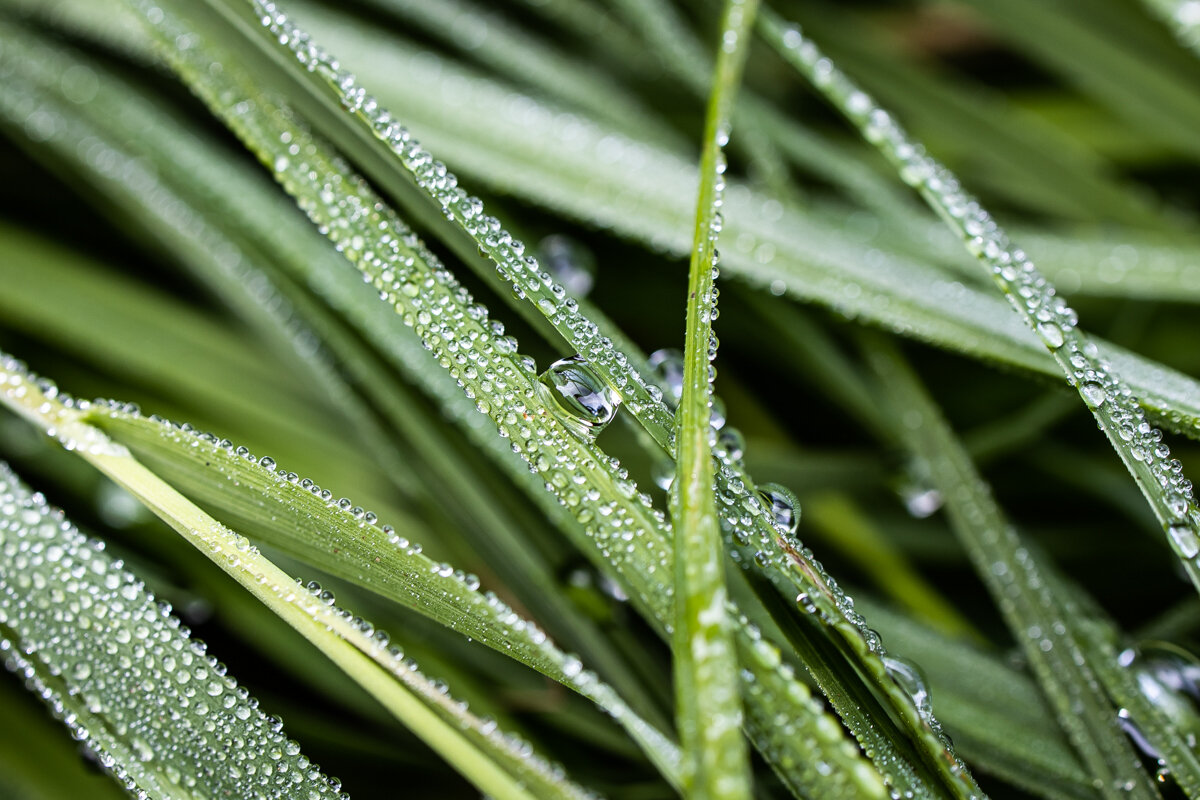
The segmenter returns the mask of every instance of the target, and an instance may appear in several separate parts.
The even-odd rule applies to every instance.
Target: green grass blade
[[[668,151],[630,141],[624,145],[639,154],[633,159],[614,159],[601,144],[617,134],[585,124],[574,129],[570,140],[548,136],[544,125],[529,122],[552,118],[552,108],[542,108],[532,116],[515,113],[510,91],[444,62],[435,70],[419,51],[407,53],[397,40],[387,40],[388,56],[379,35],[355,28],[355,40],[346,40],[364,77],[380,87],[387,104],[404,109],[407,122],[449,160],[490,185],[678,255],[689,252],[691,211],[683,200],[694,193],[694,167]],[[995,297],[900,256],[888,256],[785,208],[778,220],[768,197],[732,187],[727,197],[725,230],[731,245],[722,254],[726,276],[802,300],[822,303],[850,316],[974,357],[1052,377],[1061,372],[1042,344]],[[1192,379],[1121,348],[1097,340],[1102,355],[1118,368],[1155,424],[1200,438],[1200,386]],[[463,102],[451,106],[430,101],[452,90]],[[1200,277],[1189,277],[1187,260],[1179,262],[1187,285],[1196,285]],[[341,42],[337,28],[322,28],[322,37]],[[484,129],[472,124],[482,114],[490,121]],[[409,74],[410,81],[392,82],[390,75]]]
[[[1095,655],[1092,660],[1099,678],[1113,703],[1120,707],[1119,717],[1130,721],[1158,755],[1160,764],[1183,793],[1190,798],[1200,797],[1200,761],[1189,735],[1179,730],[1171,719],[1143,688],[1128,666],[1135,656],[1134,650],[1130,649],[1118,652],[1112,643],[1118,637],[1113,626],[1105,621],[1088,619],[1086,615],[1079,615],[1084,618],[1080,626],[1088,646]],[[1066,605],[1068,613],[1079,611],[1069,601]]]
[[[105,553],[102,542],[85,537],[44,499],[21,484],[7,466],[0,463],[0,539],[0,648],[10,669],[18,673],[121,785],[157,798],[185,800],[199,790],[211,796],[281,789],[275,782],[291,771],[300,780],[296,787],[321,799],[338,797],[330,783],[248,696],[240,696],[236,682],[150,593],[138,579]],[[4,361],[4,400],[22,402],[43,396],[35,387],[14,380],[11,363]],[[180,722],[165,725],[153,709],[167,702]],[[229,759],[218,769],[197,768],[216,751]],[[91,443],[101,458],[122,458],[93,437]],[[64,425],[61,435],[72,435]]]
[[[737,660],[726,607],[727,591],[723,574],[724,558],[714,492],[711,362],[716,355],[712,323],[717,309],[715,281],[725,158],[723,148],[730,136],[730,116],[745,59],[757,2],[730,0],[725,5],[713,81],[704,128],[693,249],[689,272],[682,394],[678,409],[678,459],[672,489],[672,520],[675,533],[675,623],[673,641],[678,727],[687,762],[685,787],[690,798],[750,798],[751,792],[748,756],[740,728],[742,712],[737,687]]]
[[[617,5],[632,27],[644,38],[648,49],[661,53],[663,62],[677,80],[698,97],[705,98],[710,89],[709,80],[714,68],[714,62],[699,39],[691,34],[680,14],[665,0],[646,0],[642,2],[622,0]],[[743,96],[739,104],[731,109],[731,118],[736,119],[741,134],[731,146],[749,161],[751,176],[767,186],[781,198],[796,200],[796,191],[790,179],[787,166],[760,119],[762,106]]]
[[[944,497],[951,522],[1054,707],[1057,719],[1096,782],[1096,789],[1105,797],[1157,797],[1157,792],[1142,768],[1111,707],[1068,613],[987,490],[964,451],[900,355],[880,340],[873,340],[867,354],[895,409],[903,408],[920,423],[896,426],[910,452],[923,463]]]
[[[763,32],[776,48],[895,165],[904,181],[917,190],[978,259],[1024,322],[1037,335],[1089,409],[1140,488],[1194,585],[1200,590],[1200,514],[1179,463],[1170,459],[1169,448],[1161,442],[1162,434],[1149,423],[1122,371],[1121,364],[1104,359],[1093,339],[1077,327],[1078,315],[1062,300],[1021,249],[1017,248],[992,218],[959,185],[957,179],[912,141],[892,118],[846,76],[832,68],[813,43],[794,28],[787,28],[777,16],[764,16]]]
[[[448,160],[494,187],[683,256],[690,248],[691,211],[684,200],[695,191],[695,168],[679,157],[645,143],[627,142],[639,155],[625,160],[605,156],[603,142],[618,134],[596,126],[583,126],[568,140],[533,133],[527,120],[509,109],[510,91],[447,64],[432,71],[418,51],[406,53],[398,43],[376,37],[355,61],[365,80],[380,86],[384,103],[404,110],[406,121]],[[725,205],[725,232],[731,245],[722,252],[725,274],[766,290],[828,305],[840,312],[966,354],[1050,376],[1062,373],[1039,340],[995,296],[900,255],[883,254],[789,209],[773,207],[769,198],[731,182]],[[1193,380],[1118,347],[1097,341],[1103,355],[1120,370],[1156,423],[1200,437],[1200,386]],[[659,425],[666,423],[634,382],[627,403],[660,441]],[[371,34],[322,24],[322,37],[349,48]],[[573,314],[551,320],[562,335],[574,338],[570,326],[585,324]],[[434,105],[429,98],[452,88],[463,100],[459,106]],[[597,367],[623,374],[610,359],[591,358]],[[399,85],[386,77],[402,72],[413,80]],[[488,127],[471,125],[477,114],[487,114]],[[548,293],[528,294],[534,300],[550,299]],[[327,19],[307,10],[307,15],[324,23]]]
[[[506,21],[504,17],[464,0],[445,0],[435,3],[414,3],[401,0],[366,0],[367,5],[396,16],[469,55],[488,67],[555,99],[630,132],[667,145],[679,146],[679,136],[646,110],[626,91],[609,80],[607,75],[577,61],[533,34]]]
[[[1152,230],[1174,227],[1159,212],[1153,199],[1113,174],[1115,170],[1078,141],[985,85],[925,63],[919,55],[907,52],[893,40],[853,13],[827,6],[818,13],[808,13],[800,21],[816,39],[826,44],[834,61],[854,75],[889,106],[902,113],[922,140],[946,150],[946,161],[961,165],[973,178],[1008,201],[1068,220],[1118,222]]]
[[[129,794],[105,775],[96,774],[80,755],[77,745],[58,728],[55,722],[12,681],[0,681],[0,715],[9,722],[0,731],[0,790],[5,796],[25,800],[57,800],[63,797],[86,797],[98,800],[124,800]]]
[[[263,223],[263,229],[275,230],[276,236],[266,236],[268,242],[277,244],[276,253],[292,253],[293,249],[288,247],[288,240],[294,246],[297,241],[306,241],[305,234],[311,233],[316,236],[316,231],[309,231],[306,224],[301,224],[298,230],[288,230],[296,228],[296,224],[288,225],[289,217],[271,218],[270,212],[263,215],[263,208],[270,209],[272,199],[265,199],[252,181],[248,182],[239,178],[240,170],[232,169],[215,169],[212,161],[192,160],[193,150],[181,144],[186,140],[186,131],[175,131],[177,138],[173,138],[173,145],[170,149],[170,163],[187,168],[187,181],[191,188],[203,187],[206,180],[221,181],[223,186],[239,186],[239,197],[250,199],[250,206],[258,206],[258,214],[254,213],[251,207],[247,207],[245,215],[242,219],[254,219],[265,216],[273,224]],[[116,89],[124,102],[118,113],[109,106],[100,110],[141,130],[158,130],[162,123],[161,119],[146,118],[144,109],[139,109],[136,103],[127,102],[128,93],[134,90],[126,85],[123,91]],[[361,552],[361,548],[344,546],[340,549],[342,555],[351,559],[340,571],[341,575],[351,579],[361,575],[361,564],[368,560]],[[670,742],[664,742],[662,747],[652,753],[657,756],[667,775],[673,775],[678,769],[676,764],[678,756],[672,752]],[[383,585],[374,585],[374,589],[412,604],[409,595],[394,583],[383,582]],[[313,259],[329,261],[331,257],[340,264],[342,259],[335,252],[320,252],[325,248],[319,248],[317,253],[296,253],[292,256],[299,260],[306,255],[307,259],[306,263],[312,264]],[[253,505],[253,495],[245,498],[245,489],[236,489],[232,495],[218,483],[214,490],[217,500],[231,501],[234,495],[241,494],[244,503]],[[402,529],[402,534],[411,537],[415,537],[413,533],[414,522],[410,519],[396,516],[393,511],[385,515]],[[511,647],[511,643],[503,637],[488,637],[485,633],[475,632],[471,635],[486,642],[490,642],[500,650]],[[306,529],[311,530],[311,520],[320,516],[315,513],[311,516],[300,515],[298,523],[289,529],[289,533]],[[473,609],[458,609],[454,615],[445,616],[445,619],[469,619],[481,614],[478,607]],[[314,563],[323,563],[323,548],[312,544],[304,553]],[[56,275],[53,271],[44,277],[53,285],[56,278],[66,287],[72,286],[73,272],[66,275]],[[432,571],[432,567],[437,565],[425,558],[427,564],[410,567],[407,572],[423,576]],[[62,140],[60,149],[68,154],[77,149],[77,143],[72,140]],[[371,374],[369,379],[381,387],[387,386],[391,382],[383,375]],[[260,485],[261,481],[254,481],[242,476],[241,482],[234,481],[233,487],[244,487]],[[377,537],[377,546],[385,552],[395,551],[385,537]],[[396,411],[395,418],[412,419],[412,410],[402,409]],[[616,705],[608,704],[607,709],[614,717],[623,716],[623,712]],[[138,326],[139,339],[151,337],[145,331],[147,326],[154,330],[154,325]],[[49,53],[40,53],[40,60],[48,65],[53,60]],[[60,72],[79,65],[72,65],[70,61],[60,65]],[[158,154],[142,151],[138,155],[144,158],[153,158]],[[481,509],[487,509],[490,501],[476,499]],[[254,520],[240,517],[239,524],[254,524]],[[112,284],[104,284],[99,278],[91,279],[91,283],[99,283],[113,289]],[[102,85],[98,93],[102,101],[104,92],[108,90],[107,86]],[[554,589],[542,581],[542,589],[549,591]],[[14,269],[24,266],[21,259],[14,265]],[[596,643],[594,650],[603,652],[600,643]],[[168,163],[162,160],[161,165],[165,173]],[[221,384],[221,378],[214,375],[211,379]],[[555,674],[563,675],[562,663]],[[319,536],[314,532],[312,542],[319,541]],[[197,437],[192,437],[193,446],[199,444]],[[320,501],[309,498],[319,507],[323,505]],[[27,240],[22,240],[27,250],[31,242]],[[167,438],[168,432],[161,429],[160,435]],[[88,136],[96,137],[97,131],[91,130]],[[162,308],[162,314],[169,314],[169,308]],[[654,733],[650,732],[645,740],[650,741]],[[268,527],[268,531],[277,530],[276,526]],[[366,294],[375,300],[369,289]],[[175,187],[182,191],[186,191],[185,187]],[[84,282],[84,288],[88,287],[89,282]],[[70,119],[65,112],[64,119]],[[157,307],[163,307],[161,301]],[[149,427],[156,428],[152,423]],[[611,693],[606,687],[605,692]],[[258,205],[253,200],[259,200]],[[493,619],[497,613],[492,613]],[[269,395],[262,399],[269,399]],[[84,315],[85,320],[90,318]],[[355,542],[354,537],[349,538]]]

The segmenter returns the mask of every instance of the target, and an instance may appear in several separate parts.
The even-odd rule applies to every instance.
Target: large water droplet
[[[800,503],[796,495],[787,488],[778,484],[768,483],[759,485],[758,493],[767,506],[777,526],[783,527],[789,533],[793,533],[797,530],[801,513]]]
[[[556,412],[555,416],[568,428],[585,439],[593,438],[613,419],[620,403],[620,395],[597,374],[588,361],[580,356],[576,355],[555,362],[538,378],[549,407]]]
[[[542,238],[537,247],[539,262],[569,294],[578,298],[585,297],[590,291],[594,283],[595,259],[592,253],[578,241],[568,236],[560,234],[553,234]]]
[[[1057,349],[1064,344],[1065,338],[1062,329],[1056,324],[1052,322],[1042,322],[1036,326],[1036,331],[1049,348],[1053,349]]]
[[[1187,558],[1192,558],[1200,553],[1200,541],[1190,527],[1183,525],[1173,525],[1168,528],[1168,535],[1176,546],[1180,554]]]
[[[710,412],[710,424],[713,429],[720,430],[726,425],[726,410],[724,402],[718,397],[713,397],[711,401]]]
[[[1188,651],[1167,642],[1149,641],[1121,653],[1118,662],[1132,671],[1142,695],[1189,741],[1196,741],[1200,734],[1200,659]],[[1122,713],[1119,722],[1140,749],[1153,758],[1158,758],[1158,754],[1126,712]]]
[[[899,493],[908,513],[915,518],[921,519],[929,517],[938,511],[943,506],[943,499],[941,493],[935,488],[917,483],[907,483],[900,488]]]
[[[652,477],[656,485],[665,491],[668,491],[672,485],[675,477],[676,467],[674,460],[666,457],[655,462],[652,468]]]
[[[932,714],[932,709],[930,697],[926,682],[916,665],[904,659],[892,657],[884,657],[884,663],[886,671],[896,684],[911,697],[918,712],[922,718],[928,720]]]
[[[745,438],[737,428],[727,427],[720,431],[718,438],[718,444],[725,452],[725,458],[729,461],[739,461],[743,458],[745,450]]]
[[[1107,398],[1107,393],[1103,386],[1095,382],[1086,382],[1081,388],[1081,392],[1088,405],[1093,408],[1098,408],[1106,402]]]
[[[655,371],[655,375],[663,392],[664,399],[669,406],[675,407],[683,394],[684,361],[682,352],[672,348],[666,348],[655,351],[648,358],[648,362]]]

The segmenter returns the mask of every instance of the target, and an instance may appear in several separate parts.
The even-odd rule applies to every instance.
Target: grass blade
[[[204,276],[220,285],[223,294],[254,310],[277,311],[283,300],[277,294],[262,302],[263,287],[269,284],[257,268],[275,262],[298,282],[318,284],[344,269],[344,261],[286,202],[213,149],[203,147],[186,129],[134,99],[135,88],[106,74],[97,63],[89,66],[100,79],[95,97],[87,104],[54,107],[64,125],[47,145],[68,161],[80,152],[81,142],[99,138],[109,144],[112,153],[155,166],[162,186],[142,208],[141,219],[155,221],[155,208],[189,209],[188,220],[203,219],[210,208],[238,208],[236,232],[243,234],[239,246],[196,247],[196,252],[220,254],[204,263]],[[441,480],[435,496],[461,496],[462,502],[454,509],[467,530],[486,529],[474,542],[481,550],[503,556],[505,542],[524,547],[529,556],[518,571],[504,576],[522,591],[521,598],[550,628],[570,634],[586,660],[614,679],[619,689],[633,700],[641,695],[617,665],[610,646],[574,608],[551,600],[556,580],[551,569],[529,545],[517,545],[523,535],[502,514],[494,497],[483,496],[470,481],[462,481],[463,463],[453,463],[454,447],[438,439],[438,427],[416,414],[396,394],[407,390],[329,320],[318,322],[310,302],[303,314],[310,323],[319,324],[327,346],[355,376],[369,398],[428,459]],[[83,68],[81,61],[40,49],[21,62],[42,64],[47,91],[57,86],[63,72]],[[283,447],[290,439],[323,428],[317,423],[273,439],[256,436],[247,443],[294,466],[294,448]],[[532,477],[510,450],[489,434],[480,442],[492,445],[503,465],[516,461],[515,477],[528,483]],[[100,181],[100,188],[137,209],[142,197],[133,187]],[[440,403],[466,418],[475,414],[472,402],[453,394]],[[348,289],[369,310],[379,305],[373,291],[357,282]],[[13,257],[11,268],[19,273],[36,252],[29,240],[21,240],[20,258]],[[318,363],[306,370],[315,385],[330,379],[329,366]],[[232,274],[220,271],[230,252],[242,252],[245,259]],[[376,472],[362,465],[361,476],[343,483],[360,487]],[[391,342],[401,337],[389,328],[394,316],[384,307],[383,325]],[[428,360],[413,336],[407,360]],[[339,304],[349,318],[361,315],[362,310],[353,301]],[[83,163],[75,164],[80,178],[95,181],[98,177]],[[55,320],[54,311],[31,301],[27,307]],[[552,501],[547,515],[565,523],[561,507]],[[328,461],[337,439],[317,447]],[[90,126],[77,116],[81,105],[91,111]],[[139,329],[130,344],[156,338]],[[294,316],[280,336],[296,337]],[[93,309],[98,296],[79,299],[81,307]],[[276,408],[269,396],[249,392],[266,406]],[[397,517],[392,506],[375,507],[391,520]],[[362,458],[362,451],[348,447],[351,462]],[[389,461],[381,461],[389,478],[397,476]],[[312,464],[303,461],[297,468],[312,476]],[[184,259],[191,257],[188,247],[173,247]],[[293,310],[306,298],[291,294]],[[221,374],[210,376],[215,386],[223,386]],[[537,497],[544,495],[542,483],[535,480]],[[38,102],[50,109],[50,100],[43,94]],[[635,706],[653,709],[646,698]],[[229,392],[245,403],[245,393]],[[224,190],[228,199],[214,200]],[[54,274],[43,275],[52,285]],[[32,81],[21,82],[28,92]],[[263,414],[269,424],[274,415]]]
[[[251,458],[244,450],[206,435],[117,409],[93,408],[85,418],[196,500],[219,511],[241,531],[304,562],[321,565],[322,570],[395,601],[528,666],[591,699],[622,725],[670,781],[679,782],[678,749],[665,735],[637,716],[611,688],[603,683],[574,656],[561,652],[534,623],[520,617],[493,593],[480,592],[478,578],[424,555],[419,541],[422,533],[410,519],[391,520],[388,526],[347,499],[325,497],[323,488],[284,469],[271,458]]]
[[[999,776],[1029,792],[1053,800],[1068,798],[1094,798],[1098,796],[1089,773],[1084,769],[1035,682],[1000,657],[936,633],[905,618],[864,596],[857,600],[885,638],[921,666],[928,679],[932,698],[936,701],[940,716],[954,733],[957,749],[980,771]]]
[[[675,532],[675,626],[673,642],[678,726],[688,762],[686,786],[690,798],[749,798],[751,794],[748,754],[740,731],[741,709],[738,693],[736,653],[726,611],[727,591],[723,574],[724,558],[714,493],[711,362],[716,356],[712,325],[717,306],[714,278],[725,160],[723,148],[730,135],[730,114],[740,79],[757,5],[755,1],[729,0],[724,7],[720,42],[702,142],[700,191],[697,196],[694,244],[689,272],[682,396],[678,407],[678,459],[672,491],[672,520]]]
[[[547,134],[545,128],[555,116],[553,107],[541,106],[533,116],[514,113],[509,102],[511,90],[445,64],[431,70],[421,51],[406,51],[400,42],[339,25],[305,6],[305,15],[321,23],[322,38],[349,48],[370,41],[356,62],[366,80],[383,89],[380,102],[405,110],[406,122],[445,158],[492,187],[681,256],[690,251],[692,211],[683,199],[695,195],[695,167],[676,155],[596,125],[573,126],[570,137]],[[793,210],[772,205],[772,198],[732,181],[726,197],[724,231],[731,245],[722,252],[724,274],[768,291],[826,305],[843,314],[978,358],[1057,378],[1062,371],[1040,341],[996,296],[907,257],[877,250]],[[1126,379],[1155,422],[1194,437],[1200,436],[1200,386],[1193,379],[1098,339],[1100,351]],[[627,405],[658,439],[669,426],[634,382]],[[563,336],[577,340],[571,329],[586,323],[561,309],[551,321]],[[453,89],[463,102],[452,107],[432,103],[430,97]],[[612,361],[589,356],[597,366],[615,376],[627,374]],[[631,155],[624,159],[604,155],[615,137]],[[528,295],[532,301],[555,300],[547,292]],[[412,79],[402,84],[387,78],[402,72]],[[481,113],[490,121],[484,128],[472,124]],[[1076,258],[1074,253],[1067,254],[1064,269]]]

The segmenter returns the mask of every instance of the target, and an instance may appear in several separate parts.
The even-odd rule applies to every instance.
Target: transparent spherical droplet
[[[1185,525],[1173,525],[1168,528],[1168,535],[1180,554],[1187,558],[1193,558],[1200,553],[1200,541],[1193,530]]]
[[[923,719],[929,719],[932,714],[932,710],[930,697],[926,682],[916,665],[904,659],[892,657],[884,657],[884,663],[886,671],[896,684],[911,697],[918,712]]]
[[[1200,735],[1200,659],[1188,651],[1167,642],[1148,641],[1120,654],[1119,663],[1133,672],[1140,692],[1182,735],[1193,740]],[[1119,716],[1120,724],[1138,747],[1151,757],[1158,758],[1157,750],[1150,744],[1126,711]]]
[[[715,430],[720,430],[726,425],[726,410],[724,402],[719,398],[714,396],[711,401],[710,414],[710,425]]]
[[[900,488],[899,493],[908,513],[915,518],[921,519],[929,517],[938,511],[943,504],[943,498],[937,489],[918,483],[909,483]]]
[[[1090,407],[1097,408],[1103,405],[1108,398],[1106,391],[1103,386],[1095,382],[1088,382],[1083,384],[1080,390],[1085,400]]]
[[[585,297],[590,291],[594,283],[595,267],[595,258],[591,251],[575,239],[561,234],[553,234],[543,238],[537,246],[538,260],[551,276],[571,295],[578,298]]]
[[[681,398],[683,389],[684,361],[682,352],[673,348],[665,348],[656,351],[648,356],[648,361],[655,371],[655,376],[663,393],[665,402],[672,407],[676,406]]]
[[[718,437],[718,444],[725,452],[726,458],[732,461],[739,461],[743,458],[745,450],[745,438],[737,428],[729,427],[722,429]]]
[[[664,458],[654,463],[652,470],[652,477],[656,485],[665,491],[669,491],[675,478],[676,466],[675,462],[669,458]]]
[[[1036,331],[1049,348],[1053,349],[1057,349],[1063,345],[1065,341],[1064,333],[1058,325],[1052,322],[1042,322],[1036,326]]]
[[[571,430],[584,438],[592,438],[613,419],[621,401],[616,391],[596,373],[587,360],[577,355],[555,362],[539,378],[539,384],[547,398],[547,405],[555,412],[555,416]]]
[[[794,493],[789,489],[778,484],[768,483],[759,485],[758,494],[765,503],[777,526],[784,528],[788,533],[794,533],[798,527],[801,511],[800,502]]]

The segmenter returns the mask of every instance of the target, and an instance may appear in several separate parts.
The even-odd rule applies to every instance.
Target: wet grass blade
[[[737,688],[737,657],[726,609],[727,593],[724,577],[724,560],[714,489],[711,363],[717,355],[712,323],[717,315],[715,278],[725,164],[724,147],[730,138],[731,115],[757,7],[755,0],[728,0],[724,10],[717,57],[703,135],[693,250],[689,271],[682,391],[678,409],[677,465],[672,486],[672,521],[675,533],[675,628],[673,638],[678,729],[687,760],[686,787],[690,798],[750,798],[751,792],[748,756],[740,728],[742,711]]]
[[[419,51],[405,51],[401,43],[346,26],[305,6],[305,16],[320,22],[322,38],[347,47],[373,42],[354,59],[364,78],[383,89],[381,102],[404,110],[405,121],[444,157],[493,188],[538,202],[560,212],[682,256],[690,251],[691,210],[683,200],[695,192],[695,168],[676,154],[628,139],[628,158],[605,156],[604,144],[619,135],[595,124],[576,127],[569,138],[545,132],[554,109],[545,106],[535,115],[515,114],[510,107],[511,90],[445,64],[432,71]],[[724,209],[725,232],[731,245],[722,252],[724,274],[767,291],[827,305],[839,312],[977,358],[1057,377],[1062,371],[1039,340],[994,295],[900,254],[881,252],[789,208],[780,209],[771,198],[732,181]],[[1097,339],[1102,354],[1120,370],[1156,423],[1200,437],[1200,387],[1193,379]],[[564,311],[544,287],[521,285],[532,303],[545,300],[558,333],[578,344],[589,331],[578,315]],[[628,405],[660,442],[669,425],[635,381],[622,389]],[[452,107],[433,104],[429,98],[452,87],[463,102]],[[614,377],[628,374],[612,361],[592,352],[593,363]],[[471,124],[475,113],[487,113],[488,126]],[[400,72],[412,77],[403,85],[386,79]],[[469,265],[491,278],[493,271],[468,260]],[[445,87],[425,93],[411,87]]]
[[[686,200],[695,192],[694,166],[671,151],[633,140],[579,118],[567,138],[552,124],[556,110],[529,98],[512,104],[512,90],[447,62],[434,67],[423,51],[406,49],[403,42],[304,7],[304,15],[320,22],[321,38],[347,53],[365,80],[380,88],[382,103],[403,110],[406,124],[459,169],[490,186],[681,257],[690,251],[692,212]],[[1062,373],[1039,340],[992,295],[905,256],[881,251],[790,209],[779,212],[770,196],[753,192],[733,181],[725,205],[725,228],[730,244],[722,253],[725,276],[807,302],[816,302],[852,317],[983,360],[1057,378]],[[1101,354],[1118,368],[1155,424],[1200,439],[1200,387],[1194,379],[1097,338]],[[380,163],[355,149],[355,158],[384,187],[396,183],[392,162]],[[1200,275],[1189,272],[1191,260],[1182,253],[1178,260],[1168,257],[1187,287],[1200,286]],[[477,244],[443,228],[435,228],[459,253],[474,253]],[[391,188],[414,209],[428,209],[428,199],[412,196],[408,183]],[[642,422],[667,430],[672,427],[649,411]],[[451,91],[463,101],[452,105],[433,102]],[[341,126],[350,115],[335,108],[326,111]],[[1060,269],[1071,269],[1075,254],[1067,251]],[[1165,274],[1157,292],[1172,293]],[[489,281],[496,281],[494,269],[479,268]],[[409,81],[393,82],[391,75],[409,74]],[[480,116],[487,116],[488,126],[475,125]],[[555,321],[561,334],[567,327]]]
[[[95,408],[85,419],[125,446],[159,474],[206,507],[217,510],[239,530],[306,563],[319,564],[322,570],[412,609],[472,639],[526,665],[593,700],[627,730],[670,781],[678,783],[680,757],[673,742],[641,718],[575,656],[561,651],[534,623],[520,617],[493,593],[481,591],[478,577],[424,555],[421,544],[425,532],[410,518],[389,519],[386,524],[348,499],[334,497],[318,485],[287,470],[270,458],[256,458],[230,443],[221,443],[216,437],[116,409]]]
[[[522,590],[521,597],[545,623],[574,634],[583,655],[644,709],[653,708],[614,659],[611,647],[574,608],[550,600],[558,586],[552,571],[498,508],[494,499],[462,476],[470,471],[432,424],[399,395],[409,391],[302,294],[263,293],[272,284],[260,270],[270,265],[286,271],[297,282],[319,281],[344,269],[344,261],[288,203],[215,148],[205,146],[177,121],[136,99],[136,89],[91,64],[99,79],[95,96],[87,104],[53,106],[65,125],[42,148],[70,162],[80,151],[80,142],[101,138],[114,156],[154,164],[158,177],[154,192],[138,193],[148,185],[144,179],[135,187],[99,176],[83,161],[73,163],[76,173],[120,202],[140,209],[143,222],[153,230],[158,207],[189,211],[172,216],[188,220],[185,230],[228,203],[238,208],[237,222],[226,227],[227,236],[241,235],[236,245],[227,240],[214,247],[196,247],[203,265],[189,265],[253,319],[257,313],[276,321],[281,307],[293,315],[278,322],[285,347],[297,339],[312,386],[338,379],[320,357],[334,354],[385,416],[429,461],[440,482],[434,488],[439,496],[454,495],[463,499],[452,508],[470,531],[483,528],[472,544],[485,552],[495,553],[500,565],[515,561],[520,567],[505,577]],[[246,443],[265,442],[264,450],[312,476],[312,462],[293,462],[297,449],[288,442],[324,429],[319,415],[314,422],[278,438],[256,436]],[[38,63],[47,74],[39,103],[50,109],[50,93],[66,71],[83,68],[79,60],[37,49],[35,57],[21,63]],[[369,479],[380,473],[393,480],[410,473],[385,460],[383,474],[358,464],[362,475],[347,474],[346,485],[370,486]],[[24,239],[10,267],[19,273],[37,253],[36,242]],[[441,403],[467,418],[476,412],[467,398],[451,395]],[[378,306],[373,291],[357,283],[346,288],[369,310]],[[58,319],[54,311],[30,295],[26,312],[42,312],[48,321]],[[326,464],[341,447],[336,439],[314,446]],[[353,300],[338,305],[350,319],[361,318],[362,310]],[[420,345],[413,340],[405,350],[409,360],[425,361]],[[126,325],[133,332],[129,347],[147,339],[146,328]],[[311,338],[319,332],[330,353],[312,352]],[[98,295],[78,298],[78,304],[91,310],[93,319]],[[514,462],[510,450],[501,444],[496,454],[503,465]],[[187,263],[194,251],[182,243],[172,248]],[[155,297],[154,305],[170,316],[170,298]],[[218,389],[235,376],[216,374],[209,377]],[[365,452],[350,447],[346,462],[360,462]],[[566,520],[555,502],[546,510],[551,519]],[[528,481],[529,473],[517,460],[515,477]],[[259,396],[265,407],[286,408],[273,404],[269,394]],[[394,504],[375,508],[394,519]],[[386,330],[394,318],[384,307],[383,326]],[[350,412],[345,390],[338,408]],[[316,329],[303,330],[296,313]],[[396,332],[389,330],[380,338],[395,342]],[[75,284],[66,280],[57,291],[66,292]],[[535,498],[545,494],[540,483],[536,482]],[[54,270],[42,270],[52,285]],[[491,434],[482,441],[500,445]],[[372,497],[386,496],[387,492],[370,491]],[[221,268],[236,259],[236,269]],[[385,437],[375,443],[388,450]],[[98,274],[90,283],[104,283]],[[202,261],[209,252],[218,257]]]

